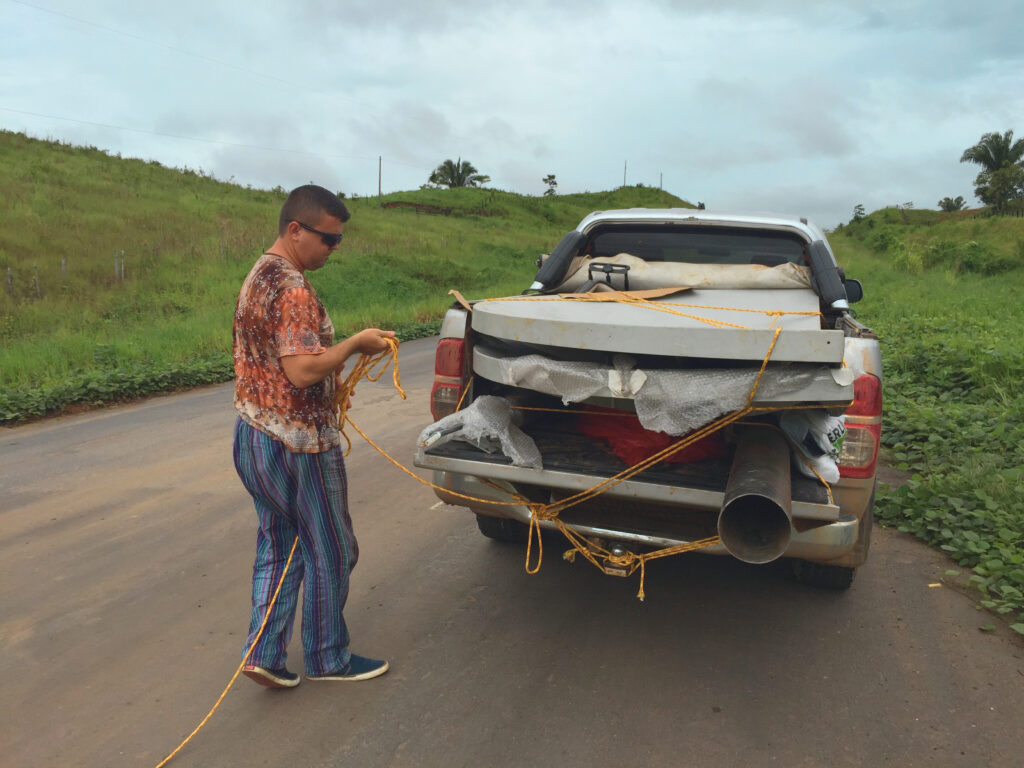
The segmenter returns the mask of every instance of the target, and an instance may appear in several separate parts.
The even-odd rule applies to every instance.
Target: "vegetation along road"
[[[353,515],[362,550],[348,610],[357,649],[390,659],[393,670],[380,680],[356,684],[303,684],[294,691],[271,691],[241,678],[206,727],[171,763],[176,766],[300,765],[305,766],[567,765],[1012,766],[1024,756],[1024,642],[1005,625],[979,632],[993,618],[975,607],[978,595],[951,588],[948,556],[892,529],[876,529],[872,555],[849,592],[838,594],[797,586],[782,565],[757,567],[695,553],[651,564],[645,603],[636,600],[636,579],[621,580],[560,560],[557,538],[549,541],[540,575],[524,574],[522,549],[480,537],[471,514],[438,505],[429,489],[402,475],[357,438],[349,460]],[[252,507],[230,464],[231,388],[226,384],[123,406],[0,430],[0,526],[1,741],[8,766],[154,766],[202,719],[234,671],[246,627],[255,529]],[[386,381],[361,385],[352,417],[406,464],[426,414],[434,341],[425,339],[401,346],[402,376],[410,400],[401,402]],[[293,640],[291,666],[301,670],[300,644]]]

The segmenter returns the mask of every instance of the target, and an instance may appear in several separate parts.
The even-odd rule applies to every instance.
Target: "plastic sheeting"
[[[514,385],[561,397],[563,404],[577,403],[608,389],[615,397],[632,398],[641,424],[646,429],[676,436],[684,435],[746,405],[758,373],[755,369],[657,370],[639,370],[629,355],[615,355],[612,367],[597,363],[561,361],[534,354],[501,361],[507,375],[504,380]],[[781,366],[766,369],[758,388],[758,395],[768,399],[801,389],[813,380],[815,371]]]
[[[780,427],[791,440],[803,458],[794,451],[792,455],[792,464],[804,475],[810,477],[816,476],[811,467],[829,484],[837,483],[840,477],[837,461],[846,433],[844,417],[831,416],[824,410],[784,411],[780,416]]]
[[[421,446],[430,446],[453,440],[460,440],[471,444],[487,453],[500,453],[508,457],[515,466],[538,469],[542,467],[542,456],[534,441],[513,423],[513,414],[509,402],[503,398],[491,396],[481,396],[464,409],[443,418],[423,430],[418,440]]]

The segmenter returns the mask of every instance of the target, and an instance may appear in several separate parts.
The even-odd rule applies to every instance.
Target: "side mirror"
[[[863,298],[864,294],[862,283],[858,280],[851,278],[845,278],[843,282],[846,290],[848,302],[853,303],[858,302]]]

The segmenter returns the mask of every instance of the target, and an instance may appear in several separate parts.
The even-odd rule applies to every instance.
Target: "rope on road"
[[[158,764],[155,768],[163,768],[180,752],[205,725],[220,706],[226,695],[237,679],[250,657],[256,644],[264,632],[271,611],[276,601],[290,566],[299,541],[298,536],[294,541],[284,569],[282,573],[257,634],[231,679],[210,711],[189,735],[182,741],[180,745]]]

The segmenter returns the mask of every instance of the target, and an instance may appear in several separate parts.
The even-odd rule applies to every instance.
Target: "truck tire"
[[[495,517],[486,515],[476,514],[477,526],[483,535],[493,540],[514,543],[526,543],[528,528],[517,521],[506,518]]]
[[[851,586],[857,569],[852,567],[830,565],[801,560],[792,560],[793,573],[798,582],[812,586],[838,590],[846,590]],[[858,533],[858,538],[854,550],[859,556],[861,562],[866,560],[870,546],[873,523],[873,508],[875,494],[873,490]]]
[[[837,590],[845,590],[850,588],[857,568],[830,565],[795,559],[792,563],[793,572],[798,582],[812,586]]]

